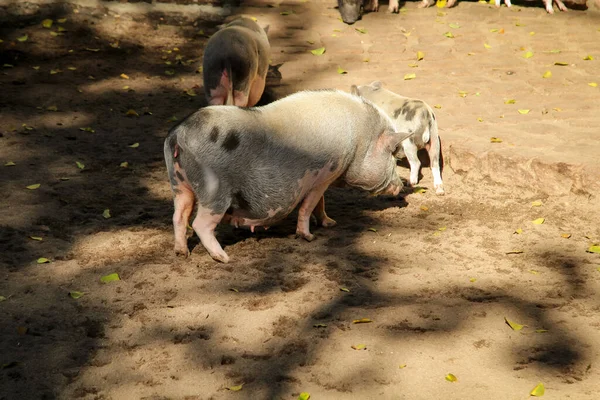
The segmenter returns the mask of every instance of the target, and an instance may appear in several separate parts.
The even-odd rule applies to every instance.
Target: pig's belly
[[[250,215],[246,211],[234,209],[231,213],[226,213],[221,223],[228,223],[237,227],[248,227],[253,228],[259,226],[271,226],[282,220],[294,209],[297,204],[294,204],[294,206],[287,210],[280,208],[273,210],[269,210],[266,217],[262,218]]]

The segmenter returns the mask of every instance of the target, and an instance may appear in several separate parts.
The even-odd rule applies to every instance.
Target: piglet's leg
[[[404,152],[408,160],[410,167],[410,177],[409,181],[412,186],[416,185],[419,180],[419,172],[421,165],[419,158],[417,154],[418,149],[416,145],[410,140],[405,140],[402,144]]]
[[[314,216],[316,217],[317,221],[321,226],[326,227],[332,227],[336,225],[336,221],[327,216],[325,209],[325,203],[324,196],[322,196],[316,206],[313,212]]]
[[[198,212],[193,222],[192,227],[200,239],[202,244],[213,259],[225,263],[229,262],[229,257],[222,248],[215,236],[214,232],[217,225],[223,218],[225,214],[213,214],[211,210],[204,208],[200,205],[198,207]]]
[[[327,183],[314,188],[306,195],[298,212],[298,217],[296,235],[303,238],[308,241],[311,241],[315,239],[314,235],[310,233],[310,217],[313,211],[319,202],[323,197],[324,193],[329,185]],[[323,204],[323,211],[324,209],[324,202]]]
[[[441,146],[440,141],[438,136],[430,142],[426,144],[426,148],[428,152],[430,161],[431,171],[432,171],[434,187],[437,195],[444,195],[445,192],[443,186],[443,182],[441,177],[440,164],[440,160]]]
[[[173,221],[175,240],[174,250],[177,255],[189,256],[189,252],[187,244],[186,231],[187,225],[194,206],[195,197],[192,191],[184,185],[180,184],[173,188],[174,194],[174,208]]]

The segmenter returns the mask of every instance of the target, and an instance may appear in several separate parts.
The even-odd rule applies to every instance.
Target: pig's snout
[[[350,25],[361,19],[363,8],[362,0],[338,0],[338,8],[343,22]]]

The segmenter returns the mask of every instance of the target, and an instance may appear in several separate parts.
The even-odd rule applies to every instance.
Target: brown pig
[[[255,105],[260,99],[265,87],[265,82],[269,64],[270,45],[265,30],[258,25],[254,20],[246,17],[240,17],[227,24],[210,38],[205,48],[203,60],[203,76],[205,96],[210,105],[235,105],[243,107]]]

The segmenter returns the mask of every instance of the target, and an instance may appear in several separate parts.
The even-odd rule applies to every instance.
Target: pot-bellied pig
[[[410,165],[410,185],[416,185],[419,180],[419,172],[421,164],[417,154],[418,149],[424,148],[428,151],[433,178],[434,187],[438,195],[444,195],[443,184],[440,169],[440,160],[441,148],[437,123],[433,109],[423,101],[402,96],[383,88],[382,82],[376,81],[368,85],[360,86],[352,85],[351,92],[369,100],[378,106],[393,119],[397,130],[411,133],[410,137],[402,142],[402,148],[395,154],[398,159],[406,156]]]
[[[253,19],[242,17],[232,21],[212,36],[207,43],[204,53],[203,62],[203,76],[205,96],[210,105],[235,105],[243,107],[255,105],[259,100],[264,90],[269,63],[270,45],[265,31]]]
[[[381,194],[398,195],[403,184],[396,171],[394,154],[408,134],[395,132],[393,122],[384,112],[367,100],[338,90],[300,91],[263,107],[243,108],[231,106],[210,106],[197,111],[171,130],[165,141],[164,154],[174,198],[174,210],[175,253],[187,256],[186,226],[196,202],[197,212],[192,227],[209,253],[216,261],[228,262],[229,258],[215,237],[214,231],[219,223],[227,223],[237,226],[269,226],[283,219],[299,205],[296,234],[310,241],[315,238],[308,228],[312,212],[323,226],[332,226],[336,223],[325,214],[323,194],[331,183],[364,189],[374,195]]]

